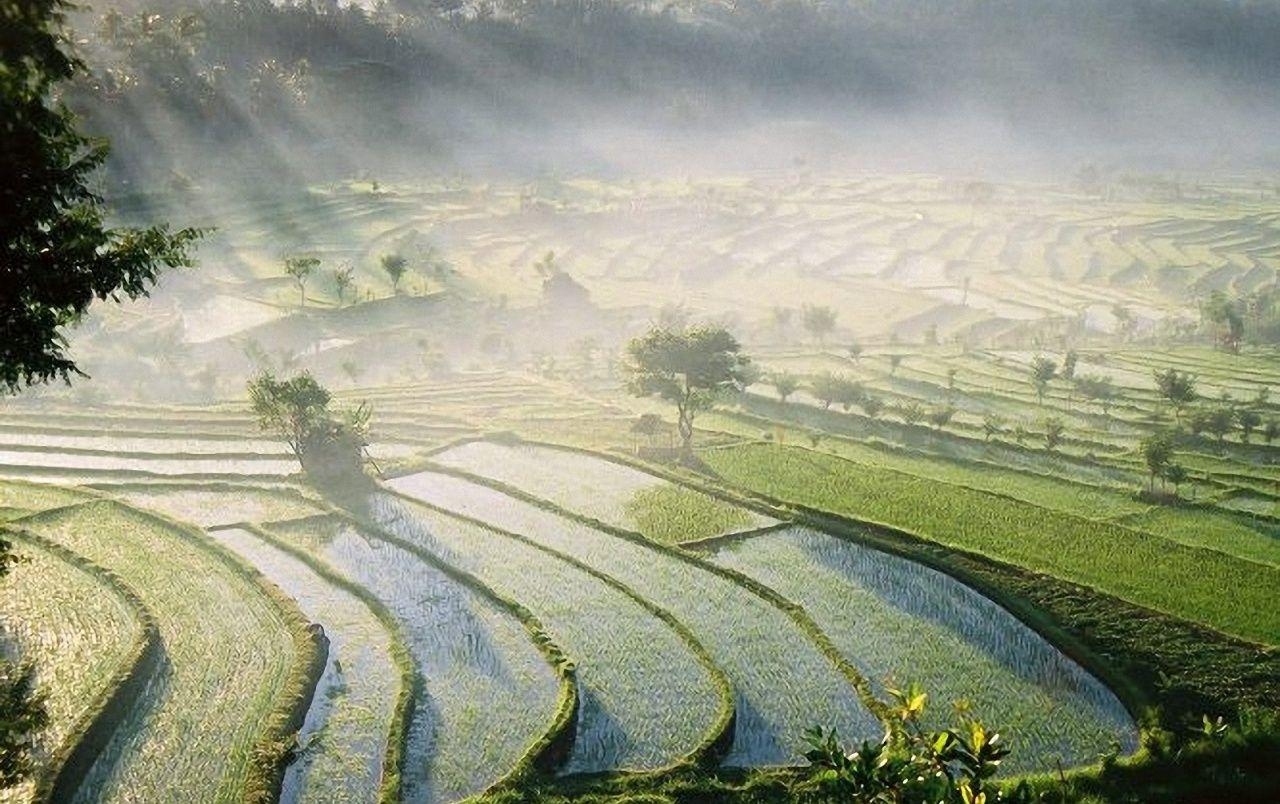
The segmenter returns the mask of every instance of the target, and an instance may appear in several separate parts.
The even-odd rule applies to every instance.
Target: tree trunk
[[[681,440],[681,450],[686,455],[692,455],[693,417],[686,407],[682,406],[678,409],[678,429]]]

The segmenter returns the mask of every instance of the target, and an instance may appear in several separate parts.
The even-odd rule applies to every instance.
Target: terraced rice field
[[[208,528],[248,522],[266,522],[300,518],[324,512],[296,492],[284,489],[208,484],[191,486],[168,484],[99,485],[101,492],[138,507],[156,511],[177,519]]]
[[[23,526],[115,573],[155,616],[164,648],[162,660],[137,706],[122,723],[79,788],[78,801],[173,800],[192,790],[205,791],[210,801],[233,801],[245,794],[252,753],[272,727],[272,713],[285,692],[298,654],[292,630],[297,626],[287,611],[239,567],[193,535],[109,501],[58,509],[23,520]]]
[[[983,494],[959,487],[947,487],[905,474],[865,471],[836,457],[797,448],[761,444],[705,451],[702,458],[727,481],[782,499],[903,528],[931,539],[1089,585],[1130,600],[1266,644],[1280,642],[1280,621],[1267,601],[1279,580],[1273,569],[1212,550],[1190,547],[1143,532],[1112,524],[1065,516],[1004,498],[984,498]],[[1232,597],[1220,595],[1221,589],[1233,589]]]
[[[877,686],[903,687],[917,681],[930,693],[934,726],[943,727],[949,720],[950,705],[964,700],[984,723],[1013,736],[1014,764],[1023,769],[1043,768],[1054,759],[1068,766],[1092,762],[1099,748],[1117,740],[1127,751],[1137,748],[1137,733],[1132,719],[1112,692],[1046,641],[995,604],[946,575],[914,563],[806,528],[791,528],[736,541],[715,551],[713,562],[743,572],[804,606],[840,649]]]
[[[878,736],[881,726],[860,701],[847,678],[784,611],[739,584],[692,561],[597,530],[473,482],[448,475],[425,472],[390,481],[391,487],[413,498],[493,524],[572,557],[625,584],[680,619],[726,673],[734,690],[737,717],[733,747],[724,761],[726,765],[768,765],[794,761],[804,745],[802,734],[818,711],[845,735]]]
[[[11,660],[34,664],[38,688],[47,691],[48,727],[36,736],[40,775],[58,772],[52,756],[71,740],[95,703],[108,694],[114,679],[134,661],[145,632],[141,613],[116,582],[100,570],[35,540],[18,536],[13,544],[25,561],[13,568],[0,586],[0,654]],[[0,801],[26,801],[35,791],[31,782],[0,794]]]
[[[417,669],[420,691],[408,729],[402,785],[402,798],[412,802],[451,802],[482,791],[516,766],[528,747],[549,727],[556,706],[558,682],[550,665],[519,621],[400,545],[360,532],[340,520],[325,517],[275,524],[268,532],[317,556],[346,579],[368,590],[394,617]]]
[[[491,478],[572,511],[617,527],[635,530],[660,543],[680,543],[776,525],[778,521],[613,461],[587,454],[539,445],[472,441],[432,455],[433,461],[442,465]]]
[[[254,534],[239,528],[210,531],[214,540],[243,557],[294,600],[310,620],[321,625],[330,644],[326,665],[299,736],[300,750],[285,772],[281,798],[285,801],[367,802],[377,800],[389,778],[397,776],[396,756],[388,757],[388,743],[397,719],[402,719],[401,698],[410,694],[411,677],[403,677],[409,661],[402,645],[375,611],[356,595],[321,575],[306,562]]]
[[[618,769],[647,770],[675,764],[698,750],[716,728],[722,695],[711,669],[704,665],[695,649],[677,632],[625,592],[565,560],[503,534],[417,506],[390,495],[378,495],[369,506],[380,526],[451,564],[471,572],[497,590],[529,607],[577,664],[580,689],[576,736],[564,772],[595,772]]]

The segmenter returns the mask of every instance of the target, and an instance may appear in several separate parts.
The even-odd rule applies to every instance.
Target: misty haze
[[[898,802],[906,804],[1280,801],[1280,30],[1275,0],[676,0],[86,0],[0,0],[0,647],[0,802]]]

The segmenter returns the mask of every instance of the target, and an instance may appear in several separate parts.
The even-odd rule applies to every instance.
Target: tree
[[[898,412],[900,417],[905,424],[911,425],[915,425],[924,417],[925,413],[922,407],[918,402],[913,401],[899,408]]]
[[[933,410],[928,414],[928,418],[936,431],[940,431],[942,427],[946,426],[954,416],[955,409],[949,406]]]
[[[1047,417],[1042,423],[1044,430],[1044,438],[1046,450],[1051,451],[1055,450],[1061,443],[1064,435],[1065,427],[1061,419],[1054,417]]]
[[[865,393],[859,404],[865,415],[869,418],[876,419],[885,406],[879,398]]]
[[[1248,444],[1253,432],[1262,422],[1262,416],[1256,411],[1245,408],[1241,408],[1235,411],[1236,420],[1242,432],[1242,439],[1243,443]]]
[[[983,428],[986,440],[989,441],[994,437],[1003,432],[1004,424],[1004,419],[997,414],[989,413],[983,417]]]
[[[253,412],[257,415],[261,429],[273,432],[285,442],[308,473],[329,474],[358,472],[363,451],[366,446],[370,413],[365,404],[339,415],[329,411],[330,393],[318,383],[310,373],[305,371],[286,380],[277,379],[271,372],[262,372],[247,385]]]
[[[785,372],[775,372],[771,377],[771,382],[781,401],[785,403],[790,395],[794,393],[799,387],[799,382],[795,375]]]
[[[1174,445],[1172,433],[1160,432],[1148,436],[1140,441],[1139,450],[1150,474],[1149,489],[1154,490],[1155,479],[1162,476],[1172,459]]]
[[[320,259],[313,257],[291,257],[285,259],[285,273],[293,278],[300,288],[301,299],[300,306],[305,307],[305,284],[307,280],[320,264]]]
[[[162,270],[193,265],[189,251],[204,232],[190,227],[173,233],[164,225],[143,229],[106,227],[104,200],[90,188],[92,177],[108,156],[108,144],[79,133],[74,116],[56,99],[59,85],[84,72],[84,64],[66,49],[65,20],[74,6],[67,0],[42,0],[38,2],[0,2],[0,216],[0,382],[11,394],[29,385],[84,375],[66,352],[65,328],[80,320],[94,300],[145,297]]]
[[[823,409],[829,409],[832,403],[839,399],[843,380],[830,373],[825,373],[814,378],[810,384],[810,391],[823,405]]]
[[[400,254],[385,254],[381,259],[381,266],[391,280],[393,287],[393,294],[398,295],[399,291],[399,284],[407,270],[408,266],[408,260]]]
[[[1205,430],[1215,436],[1218,443],[1221,448],[1226,435],[1234,428],[1236,418],[1234,410],[1228,406],[1220,406],[1209,412],[1205,421]]]
[[[1075,372],[1079,357],[1076,351],[1072,350],[1068,350],[1065,354],[1060,374],[1064,380],[1070,381],[1074,379]]]
[[[1086,399],[1100,405],[1104,416],[1109,414],[1109,408],[1117,395],[1115,387],[1109,378],[1095,375],[1083,375],[1075,378],[1075,386],[1078,392]]]
[[[341,363],[340,368],[343,372],[353,384],[357,383],[363,371],[363,367],[354,360],[348,359]]]
[[[1057,377],[1057,365],[1049,358],[1039,355],[1032,360],[1030,367],[1031,380],[1040,404],[1044,404],[1044,397],[1050,382]]]
[[[1176,463],[1169,463],[1163,470],[1162,475],[1163,479],[1173,484],[1175,497],[1179,494],[1180,486],[1187,481],[1189,474],[1183,465]]]
[[[904,359],[904,355],[897,353],[893,353],[888,356],[890,367],[890,375],[892,376],[896,375],[896,371]]]
[[[1188,373],[1182,373],[1173,368],[1162,370],[1153,370],[1153,377],[1158,390],[1163,397],[1173,406],[1176,420],[1181,421],[1181,414],[1184,407],[1197,399],[1196,384],[1197,380],[1195,376]]]
[[[865,393],[862,384],[847,378],[839,378],[837,383],[835,400],[845,412],[850,411],[852,407],[860,402]]]
[[[1265,441],[1269,446],[1280,434],[1280,419],[1268,419],[1263,428],[1262,434]]]
[[[820,346],[825,342],[826,337],[834,331],[838,313],[830,306],[805,304],[802,308],[801,313],[802,325],[817,341]]]
[[[350,290],[353,284],[353,269],[350,265],[334,269],[332,273],[332,277],[338,301],[339,306],[342,306],[345,300],[346,293]]]
[[[1229,299],[1223,291],[1215,289],[1203,306],[1203,311],[1206,318],[1217,327],[1216,339],[1219,345],[1232,352],[1238,351],[1240,341],[1243,337],[1244,321],[1237,303]]]
[[[735,338],[725,328],[709,326],[695,326],[679,332],[658,328],[632,340],[627,346],[625,360],[628,391],[637,396],[655,396],[675,404],[677,413],[677,427],[685,454],[691,454],[694,420],[697,413],[710,408],[719,395],[744,389],[753,378],[753,366]]]
[[[851,359],[856,363],[860,361],[860,358],[864,350],[863,346],[856,340],[848,344],[847,351]]]

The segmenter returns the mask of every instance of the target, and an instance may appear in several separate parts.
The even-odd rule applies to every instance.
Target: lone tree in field
[[[894,353],[889,355],[888,354],[888,359],[890,367],[890,373],[891,377],[895,375],[897,370],[904,359],[903,355],[899,353]]]
[[[163,269],[193,265],[189,250],[203,233],[193,228],[171,233],[165,225],[144,229],[106,227],[104,201],[91,188],[92,176],[107,158],[108,144],[79,133],[74,116],[56,100],[59,84],[85,71],[83,63],[66,50],[65,17],[74,7],[65,0],[0,3],[0,251],[0,384],[12,394],[27,386],[83,374],[66,352],[65,328],[79,321],[94,300],[144,297]]]
[[[393,294],[399,295],[399,285],[408,267],[408,262],[406,258],[398,254],[386,254],[381,259],[381,265],[383,269],[389,277],[393,286]]]
[[[306,282],[320,265],[320,259],[313,257],[291,257],[285,259],[285,272],[298,284],[300,291],[300,306],[305,308],[306,299],[305,290]]]
[[[1249,444],[1253,431],[1262,424],[1262,417],[1258,412],[1247,408],[1240,408],[1235,413],[1236,419],[1241,431],[1242,443]]]
[[[1049,451],[1053,451],[1061,444],[1065,430],[1065,426],[1061,419],[1054,417],[1050,417],[1043,420],[1045,448]]]
[[[814,338],[820,346],[824,344],[827,337],[835,330],[837,314],[833,307],[807,304],[802,307],[801,313],[802,323],[804,327]]]
[[[1196,377],[1188,373],[1180,373],[1176,369],[1170,368],[1163,371],[1157,370],[1153,372],[1154,381],[1159,392],[1173,407],[1175,414],[1175,419],[1180,422],[1182,411],[1185,406],[1197,400],[1196,383]]]
[[[1149,490],[1154,490],[1155,478],[1163,476],[1172,459],[1174,446],[1172,433],[1163,432],[1150,435],[1142,440],[1139,447],[1140,451],[1149,473]]]
[[[785,403],[790,395],[794,393],[799,388],[799,382],[796,376],[787,372],[775,372],[771,377],[771,382],[781,401]]]
[[[366,405],[337,415],[329,409],[331,394],[318,383],[310,373],[305,371],[288,379],[278,379],[270,372],[264,372],[249,382],[248,389],[252,407],[262,429],[273,432],[285,442],[308,474],[329,477],[360,473],[363,451],[366,446],[370,413]]]
[[[1036,356],[1032,361],[1030,367],[1030,377],[1040,405],[1043,405],[1045,395],[1049,385],[1057,376],[1057,365],[1049,358],[1042,356]]]
[[[917,401],[913,401],[898,408],[898,415],[905,424],[914,426],[924,418],[925,412],[922,406]]]
[[[353,284],[353,268],[349,265],[332,270],[332,278],[338,302],[339,308],[343,305],[347,293],[351,288]]]
[[[869,394],[864,394],[859,404],[865,415],[874,421],[884,409],[884,404],[879,398]]]
[[[939,431],[950,422],[955,413],[955,408],[948,406],[932,410],[928,415],[928,420],[934,426],[935,431]]]
[[[814,377],[810,384],[810,391],[823,405],[823,410],[829,410],[831,405],[839,399],[841,387],[843,380],[828,372]]]
[[[1060,373],[1060,375],[1064,380],[1071,381],[1075,378],[1075,372],[1079,357],[1077,352],[1073,350],[1068,350],[1064,357]]]
[[[856,363],[860,362],[860,358],[865,348],[856,340],[847,345],[847,351],[851,359]]]
[[[632,340],[627,346],[624,365],[628,390],[636,396],[655,396],[675,404],[677,413],[677,428],[684,452],[691,455],[694,419],[698,412],[709,409],[720,395],[741,391],[754,379],[755,369],[735,338],[722,327],[696,326],[677,332],[658,328]]]
[[[1109,378],[1095,375],[1081,375],[1075,379],[1074,383],[1078,393],[1087,400],[1100,405],[1104,416],[1109,415],[1109,409],[1116,396],[1116,390]]]
[[[984,416],[983,421],[983,428],[985,436],[985,440],[989,442],[994,437],[1002,433],[1004,429],[1004,419],[996,414],[989,413]]]

